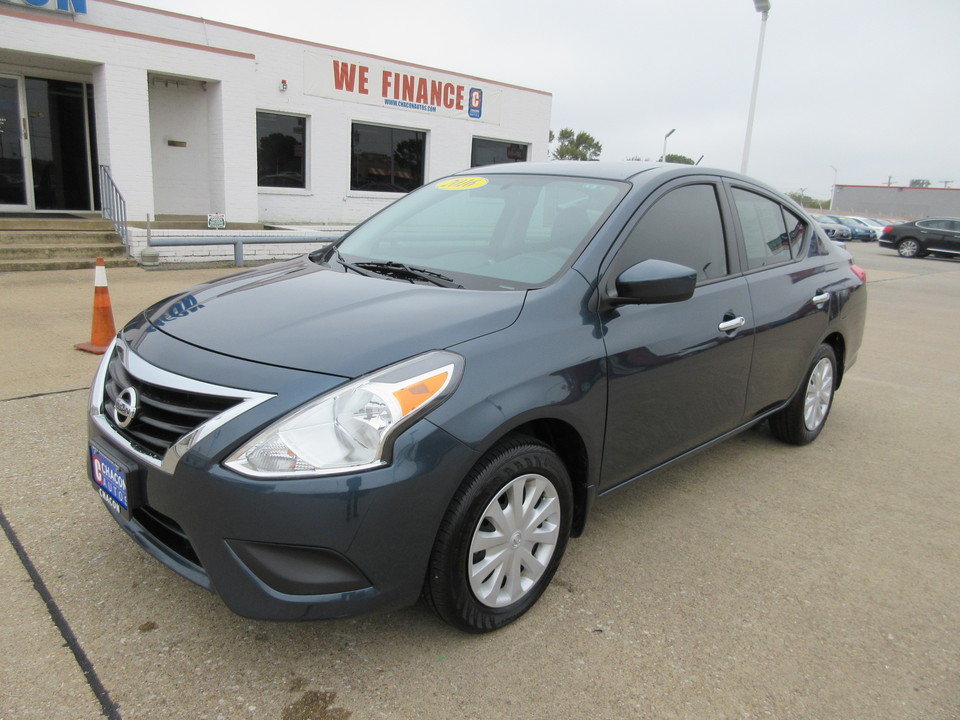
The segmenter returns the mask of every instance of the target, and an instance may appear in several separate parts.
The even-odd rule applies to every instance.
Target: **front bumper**
[[[410,605],[418,599],[438,526],[458,484],[478,458],[476,453],[427,420],[419,421],[397,438],[391,465],[359,473],[313,478],[261,480],[244,477],[221,466],[222,458],[268,416],[270,401],[217,427],[216,432],[186,451],[176,464],[153,462],[139,453],[96,412],[97,400],[92,396],[88,438],[97,451],[128,471],[128,512],[105,500],[105,505],[122,528],[149,553],[182,576],[218,594],[231,610],[246,617],[275,620],[299,620],[333,618]],[[98,490],[90,462],[90,478]],[[255,422],[246,415],[260,415]]]

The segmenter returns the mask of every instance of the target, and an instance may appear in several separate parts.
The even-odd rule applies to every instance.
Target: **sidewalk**
[[[79,403],[76,396],[84,397],[101,357],[73,349],[76,343],[90,340],[94,290],[94,269],[78,271],[0,273],[0,401],[52,394],[62,395],[44,406]],[[5,657],[16,661],[0,663],[0,697],[0,720],[104,717],[104,712],[72,650],[52,620],[51,613],[8,537],[0,534],[0,604],[15,611],[0,614],[0,643]],[[108,280],[115,321],[118,329],[139,311],[162,298],[200,282],[240,271],[236,267],[162,271],[127,268],[108,270]],[[19,441],[26,433],[19,432],[11,406],[2,412],[7,450],[19,457]],[[10,533],[25,532],[11,517],[5,517]],[[62,421],[54,417],[38,421],[38,427]],[[18,479],[3,471],[5,484],[16,484]],[[21,493],[29,493],[26,483],[21,485]]]
[[[75,344],[90,341],[94,291],[94,269],[85,270],[11,273],[0,273],[0,358],[0,400],[88,387],[101,357],[73,349]],[[115,322],[118,330],[137,313],[160,299],[202,282],[238,272],[243,269],[231,267],[185,270],[145,270],[141,268],[108,269],[107,276]]]

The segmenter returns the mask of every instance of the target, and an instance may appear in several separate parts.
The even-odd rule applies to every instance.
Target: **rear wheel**
[[[480,633],[497,629],[515,620],[532,607],[552,579],[565,549],[570,532],[573,504],[570,478],[561,460],[551,449],[530,438],[513,438],[500,443],[485,455],[471,472],[453,499],[440,528],[432,553],[423,592],[425,603],[447,622],[467,632]]]
[[[812,362],[802,388],[786,407],[770,418],[769,425],[774,435],[783,441],[798,445],[804,445],[811,442],[819,435],[829,415],[836,385],[837,369],[836,355],[832,347],[822,343]]]
[[[907,258],[912,258],[920,255],[920,246],[917,240],[910,238],[905,238],[898,243],[897,249],[900,256]]]

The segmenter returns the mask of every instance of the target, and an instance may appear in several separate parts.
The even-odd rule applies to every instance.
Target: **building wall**
[[[155,212],[159,214],[207,214],[213,206],[211,194],[211,168],[208,93],[204,84],[184,79],[169,79],[153,76],[149,82],[150,121]]]
[[[419,130],[426,133],[425,182],[469,167],[472,138],[481,137],[528,145],[528,160],[546,160],[552,96],[546,93],[286,38],[110,0],[86,0],[86,14],[62,15],[0,3],[0,67],[6,54],[16,58],[26,74],[57,68],[85,76],[95,89],[99,161],[108,165],[127,202],[129,219],[138,221],[147,215],[225,213],[229,222],[355,223],[395,200],[398,194],[350,191],[351,126],[358,122]],[[332,61],[439,79],[463,86],[483,88],[486,107],[478,119],[394,106],[353,93],[324,90],[323,63]],[[307,188],[257,188],[256,111],[295,114],[307,117]],[[168,141],[185,142],[187,147],[169,145]]]
[[[838,185],[835,189],[832,207],[835,212],[856,215],[887,217],[907,220],[938,216],[960,217],[960,189],[842,185]]]

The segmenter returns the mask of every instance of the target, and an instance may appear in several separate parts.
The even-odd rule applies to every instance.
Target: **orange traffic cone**
[[[90,342],[75,345],[76,349],[96,354],[104,354],[107,348],[114,339],[116,332],[107,282],[105,265],[103,257],[98,257],[96,261],[95,274],[95,286],[93,318]]]

